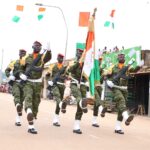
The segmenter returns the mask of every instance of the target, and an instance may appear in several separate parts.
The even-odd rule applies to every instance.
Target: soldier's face
[[[25,56],[26,54],[26,52],[24,51],[19,51],[19,57],[21,58]]]
[[[58,57],[57,59],[59,63],[62,63],[63,61],[63,57]]]
[[[40,44],[34,44],[32,47],[35,53],[39,53],[41,51],[42,47]]]
[[[118,55],[118,59],[119,63],[124,63],[125,61],[125,57],[122,53],[121,55]]]
[[[83,53],[77,53],[76,55],[78,61],[81,57],[83,55],[81,54]]]

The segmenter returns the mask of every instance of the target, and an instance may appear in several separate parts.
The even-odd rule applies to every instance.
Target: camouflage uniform
[[[13,71],[12,75],[13,74],[16,78],[14,82],[13,81],[12,90],[12,94],[14,97],[14,101],[15,107],[17,103],[21,104],[22,107],[23,105],[23,99],[24,101],[23,94],[23,85],[22,85],[18,82],[20,81],[19,74],[22,73],[23,73],[24,69],[24,67],[20,64],[20,60],[16,60],[16,61],[9,63],[12,64],[13,62],[13,69],[12,71],[12,67],[10,67],[10,65],[6,68],[5,73],[8,78],[10,76],[10,72]]]
[[[99,108],[100,105],[104,105],[103,104],[101,100],[102,87],[100,86],[96,86],[95,89],[95,99],[93,111],[93,116],[98,116],[98,112]]]
[[[32,112],[35,119],[37,117],[38,109],[40,102],[41,101],[40,98],[42,86],[42,71],[37,71],[33,70],[31,71],[26,83],[25,84],[24,88],[25,102],[25,109],[26,111],[28,107],[29,108],[33,111]],[[51,59],[51,55],[50,51],[47,51],[43,58],[38,62],[36,66],[37,68],[42,66],[43,65]],[[26,59],[25,62],[26,70],[29,69],[29,68],[34,60],[33,55],[34,54],[30,54]],[[37,55],[42,55],[40,54],[39,54]]]
[[[123,119],[122,112],[128,109],[126,108],[127,94],[128,94],[127,90],[121,90],[116,88],[112,88],[112,90],[115,103],[116,101],[117,112],[118,110],[118,115],[117,119],[118,121],[122,121]],[[114,82],[115,85],[122,86],[127,86],[128,82],[128,80],[121,78],[118,82]],[[115,67],[114,65],[112,72],[112,76],[116,75],[119,71],[120,70],[117,65]]]
[[[71,73],[71,77],[78,81],[78,83],[75,83],[75,81],[72,81],[71,85],[71,89],[72,95],[76,98],[77,104],[77,109],[75,117],[76,120],[81,120],[83,114],[83,110],[80,106],[79,104],[82,99],[82,97],[86,97],[86,92],[85,92],[86,90],[84,85],[81,85],[81,92],[80,89],[78,87],[78,85],[77,85],[80,81],[81,76],[82,68],[79,63],[80,62],[75,62],[75,64],[68,69],[68,72]],[[84,82],[87,80],[84,78],[83,77],[81,81]]]
[[[64,84],[64,79],[60,77],[58,80],[58,82],[62,83],[63,84],[59,84],[59,83],[54,85],[53,90],[52,88],[53,94],[53,96],[56,101],[56,105],[55,114],[59,115],[60,109],[59,105],[63,98],[64,92],[64,87],[65,89],[63,82]],[[54,78],[56,74],[61,70],[59,69],[63,69],[62,68],[58,68],[57,64],[55,64],[52,70],[52,80]]]

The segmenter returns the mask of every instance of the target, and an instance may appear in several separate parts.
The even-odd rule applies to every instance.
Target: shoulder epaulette
[[[20,64],[24,66],[26,62],[26,58],[30,55],[28,54],[26,55],[20,59]]]
[[[16,62],[16,60],[13,60],[13,62],[12,60],[8,66],[12,71],[14,69],[14,65]]]

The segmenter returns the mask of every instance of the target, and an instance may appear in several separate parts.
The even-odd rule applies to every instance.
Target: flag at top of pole
[[[95,7],[93,14],[89,20],[89,23],[87,36],[86,41],[86,47],[83,54],[81,60],[83,61],[84,59],[83,71],[83,75],[88,79],[89,83],[90,93],[92,97],[94,97],[95,91],[95,84],[96,82],[100,82],[100,78],[99,61],[99,57],[98,59],[99,55],[97,53],[96,55],[95,48],[95,36],[94,25],[95,15],[97,10]]]

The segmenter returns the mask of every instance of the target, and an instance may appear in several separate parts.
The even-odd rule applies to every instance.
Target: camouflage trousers
[[[103,101],[101,101],[101,99],[102,87],[101,86],[97,86],[96,88],[95,86],[95,98],[93,112],[93,116],[98,116],[98,112],[100,104],[101,105],[103,105]],[[80,88],[81,93],[82,97],[82,98],[86,98],[87,88],[85,85],[81,85]]]
[[[102,100],[101,102],[101,98],[102,88],[101,86],[97,86],[96,88],[95,86],[95,99],[93,111],[93,116],[98,116],[99,106],[102,105],[103,106],[104,105]]]
[[[79,104],[79,103],[82,99],[81,93],[79,88],[78,88],[76,84],[72,83],[71,86],[71,92],[72,94],[75,98],[77,102],[77,108],[75,116],[75,120],[81,120],[83,113],[83,112]]]
[[[56,105],[55,114],[59,114],[60,113],[60,109],[59,104],[62,100],[63,99],[64,91],[65,86],[64,85],[60,85],[58,84],[54,86],[52,90],[53,92],[53,97],[56,102]]]
[[[23,108],[24,95],[23,92],[23,87],[20,83],[16,82],[14,82],[13,85],[12,90],[12,94],[14,97],[14,101],[15,107],[18,102]]]
[[[27,108],[31,108],[32,111],[35,118],[37,117],[38,109],[39,105],[41,101],[41,95],[42,83],[40,82],[31,82],[27,81],[24,87],[24,96],[25,106],[25,110],[27,110]]]
[[[122,121],[123,119],[123,115],[122,117],[123,110],[124,112],[127,108],[126,107],[127,94],[129,93],[126,91],[124,91],[117,89],[114,88],[113,91],[114,100],[116,103],[116,105],[118,113],[117,119],[118,121]]]

